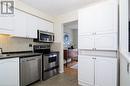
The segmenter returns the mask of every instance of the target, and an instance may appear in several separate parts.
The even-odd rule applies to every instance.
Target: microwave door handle
[[[53,42],[54,40],[54,34],[53,36]]]

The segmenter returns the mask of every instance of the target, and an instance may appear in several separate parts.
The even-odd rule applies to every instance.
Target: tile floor
[[[78,83],[77,79],[78,81],[77,76],[77,70],[75,69],[73,69],[68,66],[67,69],[65,66],[65,72],[61,74],[59,74],[45,81],[41,81],[36,83],[30,86],[79,86]]]

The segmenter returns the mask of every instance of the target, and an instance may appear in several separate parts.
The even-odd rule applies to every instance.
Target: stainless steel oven
[[[34,45],[33,48],[34,48],[34,52],[39,53],[43,53],[42,64],[42,79],[45,80],[50,78],[55,75],[59,73],[59,52],[55,51],[51,52],[53,51],[50,51],[50,45]]]
[[[37,34],[37,41],[42,42],[44,42],[49,43],[54,42],[54,33],[47,32],[39,30],[37,32],[38,36]]]
[[[58,72],[59,65],[59,61],[58,56],[59,58],[58,53],[54,52],[52,53],[43,55],[43,66],[44,64],[43,68],[43,72],[44,70],[43,75],[43,80],[45,80],[57,74]]]

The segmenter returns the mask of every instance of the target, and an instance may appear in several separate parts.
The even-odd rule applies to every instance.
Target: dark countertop
[[[33,56],[38,56],[43,54],[41,53],[37,53],[29,52],[25,53],[26,52],[22,53],[14,53],[2,54],[0,55],[0,59],[6,59],[19,57],[20,58],[28,57]]]
[[[59,51],[50,51],[50,53],[59,53]]]

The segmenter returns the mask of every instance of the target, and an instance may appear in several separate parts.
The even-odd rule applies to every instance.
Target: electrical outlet
[[[32,47],[32,44],[29,44],[29,47]]]

